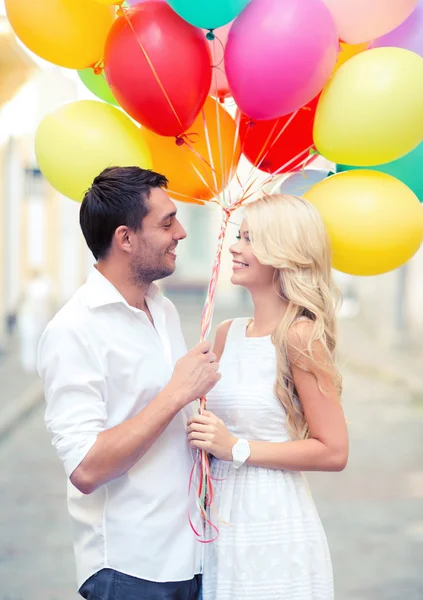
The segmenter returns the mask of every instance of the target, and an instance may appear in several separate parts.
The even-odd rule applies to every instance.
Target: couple
[[[349,440],[340,400],[340,379],[334,363],[336,294],[331,280],[330,253],[324,226],[317,211],[304,200],[289,196],[266,196],[247,205],[237,241],[232,245],[233,268],[232,283],[248,288],[254,302],[254,317],[220,324],[213,349],[207,341],[186,352],[177,311],[153,282],[174,273],[177,244],[187,236],[176,215],[176,207],[165,192],[167,181],[162,175],[135,167],[108,168],[95,179],[82,204],[79,216],[83,235],[97,262],[87,281],[49,324],[39,344],[39,371],[45,383],[47,426],[68,478],[68,507],[72,524],[79,593],[88,600],[197,600],[202,584],[204,600],[329,600],[333,598],[332,568],[325,535],[302,472],[307,470],[338,471],[346,466]],[[203,546],[195,539],[188,522],[188,513],[196,510],[187,490],[193,459],[192,449],[205,449],[212,457],[216,510],[222,520],[219,540]],[[207,393],[207,411],[200,416],[194,403]]]

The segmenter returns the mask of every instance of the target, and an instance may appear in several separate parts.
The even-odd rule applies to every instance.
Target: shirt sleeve
[[[38,358],[38,370],[44,384],[46,403],[45,424],[52,437],[52,442],[69,478],[96,442],[98,434],[106,429],[107,417],[107,389],[105,377],[92,346],[83,331],[52,322],[40,339]]]

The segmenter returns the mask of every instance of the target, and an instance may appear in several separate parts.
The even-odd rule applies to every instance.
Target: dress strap
[[[232,322],[227,335],[226,343],[237,343],[242,341],[245,337],[246,331],[250,318],[235,318]]]

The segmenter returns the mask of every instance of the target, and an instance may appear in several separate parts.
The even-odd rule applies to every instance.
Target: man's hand
[[[219,365],[216,361],[216,355],[210,351],[211,347],[211,343],[207,341],[198,345],[190,351],[176,363],[173,375],[168,386],[180,399],[181,407],[206,395],[217,383],[220,379],[221,375],[218,371]]]
[[[232,461],[232,449],[238,439],[230,433],[222,420],[209,411],[204,411],[202,415],[196,415],[188,420],[188,439],[190,446],[199,450],[204,450],[221,460]]]

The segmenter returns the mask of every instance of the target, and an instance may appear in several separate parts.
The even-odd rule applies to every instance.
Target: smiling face
[[[139,283],[149,283],[167,277],[174,272],[176,265],[176,249],[179,241],[185,239],[186,233],[176,217],[177,210],[175,205],[164,190],[160,188],[153,188],[148,200],[149,210],[148,214],[143,218],[141,230],[136,233],[136,247],[131,258],[131,271],[134,280]]]
[[[244,219],[241,224],[237,239],[238,241],[229,248],[233,259],[233,273],[230,281],[235,285],[240,285],[250,290],[260,286],[260,288],[267,287],[271,288],[273,284],[275,269],[271,266],[261,264],[253,253],[248,228],[248,222]]]

